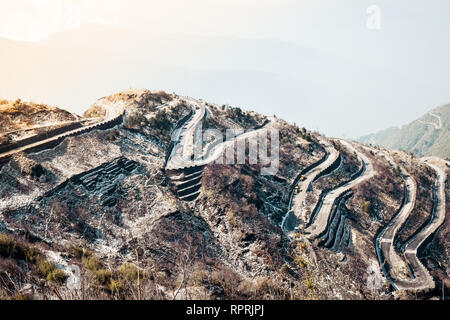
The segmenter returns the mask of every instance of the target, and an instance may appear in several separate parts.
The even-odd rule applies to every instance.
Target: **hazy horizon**
[[[221,1],[194,0],[189,3],[179,0],[161,2],[151,1],[18,0],[0,2],[0,37],[8,40],[0,41],[0,66],[5,74],[0,81],[0,98],[12,99],[19,98],[52,104],[80,114],[101,96],[132,87],[164,90],[192,96],[220,104],[226,103],[270,115],[275,114],[281,118],[329,135],[354,138],[386,128],[405,124],[435,107],[450,102],[450,22],[447,16],[450,9],[449,1],[365,1],[349,0],[344,3],[332,0],[312,1],[229,0]],[[371,15],[366,9],[375,4],[380,11],[379,29],[370,29],[366,24]]]

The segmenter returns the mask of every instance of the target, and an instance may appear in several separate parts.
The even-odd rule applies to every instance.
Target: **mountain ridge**
[[[80,113],[99,96],[136,87],[155,88],[191,96],[198,96],[222,104],[230,104],[268,114],[272,112],[272,106],[277,105],[277,116],[287,119],[292,117],[295,122],[330,135],[352,137],[376,130],[386,123],[385,112],[389,112],[392,117],[388,121],[402,116],[399,110],[392,107],[394,98],[400,106],[409,103],[417,110],[422,110],[421,100],[433,101],[441,96],[434,92],[424,92],[419,100],[412,97],[423,84],[418,79],[392,76],[386,79],[382,65],[362,64],[322,51],[271,39],[252,40],[227,37],[209,37],[173,35],[158,35],[105,28],[101,28],[91,35],[89,28],[58,34],[59,38],[67,37],[66,42],[51,40],[35,43],[0,41],[0,66],[6,75],[0,81],[0,96],[13,99],[17,97],[66,106],[73,112]],[[351,118],[356,120],[348,123],[344,131],[335,119],[345,120]],[[399,89],[394,85],[400,81],[406,85]],[[41,81],[43,73],[49,77],[46,81]],[[375,88],[385,91],[383,95],[379,95]],[[88,41],[92,35],[96,41]],[[323,117],[324,111],[330,117]]]
[[[418,119],[400,127],[393,127],[365,136],[358,138],[358,141],[365,143],[370,143],[384,146],[391,149],[395,149],[409,151],[421,156],[437,156],[446,159],[450,159],[450,147],[448,141],[450,141],[450,104],[445,104],[431,110]]]
[[[87,130],[67,128],[63,138],[55,144],[15,153],[4,161],[0,153],[0,278],[12,276],[13,285],[0,288],[0,298],[58,299],[53,288],[65,299],[239,299],[401,299],[430,298],[440,294],[442,283],[449,284],[450,224],[447,218],[449,190],[443,187],[450,167],[438,159],[419,159],[409,154],[338,139],[330,139],[316,132],[301,128],[275,117],[269,117],[230,106],[158,91],[130,90],[98,99],[90,110],[105,116],[96,120],[98,124],[113,120],[108,126],[86,125]],[[263,175],[262,170],[268,163],[252,164],[246,151],[243,163],[218,163],[216,155],[226,156],[224,143],[200,145],[202,158],[196,155],[189,138],[200,126],[220,132],[233,128],[248,132],[238,137],[249,142],[265,130],[277,130],[278,137],[270,135],[270,146],[279,138],[279,168],[273,175]],[[403,196],[414,189],[403,181],[406,174],[421,186],[416,192],[414,208],[405,207],[403,226],[385,234],[381,232],[408,203]],[[84,292],[66,285],[66,279],[74,266],[79,267]],[[413,236],[422,250],[410,246],[404,259],[402,252]],[[444,169],[435,170],[427,161]],[[393,249],[398,255],[388,255]]]

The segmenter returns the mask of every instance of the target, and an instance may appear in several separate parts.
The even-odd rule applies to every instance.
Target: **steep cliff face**
[[[404,296],[393,290],[390,273],[380,273],[380,267],[393,264],[391,260],[381,262],[377,250],[377,237],[396,215],[403,204],[405,191],[404,174],[397,167],[402,166],[422,185],[416,201],[421,204],[396,236],[396,251],[414,234],[419,234],[434,210],[432,185],[437,181],[437,174],[417,159],[404,154],[354,143],[351,150],[343,140],[327,138],[276,118],[270,118],[228,106],[220,106],[171,94],[141,90],[131,90],[100,99],[85,116],[109,117],[117,107],[123,112],[123,122],[112,128],[96,129],[66,138],[56,146],[35,152],[26,150],[16,154],[2,164],[0,170],[0,298],[64,298],[87,299],[97,298],[216,299],[238,298],[283,299],[390,299]],[[205,116],[198,121],[206,129],[277,129],[279,141],[279,167],[274,175],[261,175],[261,164],[252,164],[247,156],[242,164],[222,164],[192,160],[199,165],[188,169],[165,170],[183,135],[193,123],[199,108],[206,108]],[[448,228],[448,219],[422,248],[433,277],[448,280],[448,243],[444,234]],[[317,165],[329,156],[324,141],[339,154],[337,160],[308,183],[301,215],[293,205],[303,194],[295,187],[305,181]],[[327,198],[346,186],[330,206],[324,232],[312,239],[305,231],[311,226],[319,228],[319,211],[328,208]],[[69,272],[76,265],[81,271],[81,289],[66,285]],[[292,219],[289,230],[282,226],[289,211]],[[434,295],[433,289],[421,292],[426,297]],[[195,197],[185,197],[195,188]],[[369,179],[351,184],[366,175]],[[205,143],[204,150],[216,150]]]

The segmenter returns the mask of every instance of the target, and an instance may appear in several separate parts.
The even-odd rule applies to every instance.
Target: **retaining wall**
[[[81,123],[77,122],[79,123],[74,123],[43,133],[38,134],[21,140],[16,142],[0,146],[0,153],[3,153],[35,143],[42,140],[48,139],[61,134],[65,132],[77,129],[82,127]]]

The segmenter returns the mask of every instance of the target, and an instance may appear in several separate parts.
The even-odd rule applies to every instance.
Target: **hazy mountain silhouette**
[[[449,143],[450,135],[450,104],[435,108],[415,121],[401,127],[392,127],[373,134],[368,135],[360,138],[359,141],[366,143],[371,143],[381,145],[388,148],[395,149],[399,149],[413,152],[420,156],[437,156],[443,158],[450,158],[450,147]]]
[[[1,40],[0,67],[4,75],[0,80],[0,97],[11,99],[20,98],[42,101],[62,106],[81,114],[98,96],[130,88],[152,88],[196,96],[220,103],[228,103],[270,115],[274,113],[300,125],[338,136],[356,136],[377,130],[387,122],[394,124],[398,117],[405,116],[402,111],[391,108],[392,103],[402,96],[407,85],[396,86],[400,80],[393,76],[387,77],[384,70],[360,65],[326,53],[274,39],[242,39],[230,37],[205,37],[156,34],[89,25],[75,30],[58,33],[39,43],[30,43]],[[386,120],[385,113],[390,112],[391,116]]]

